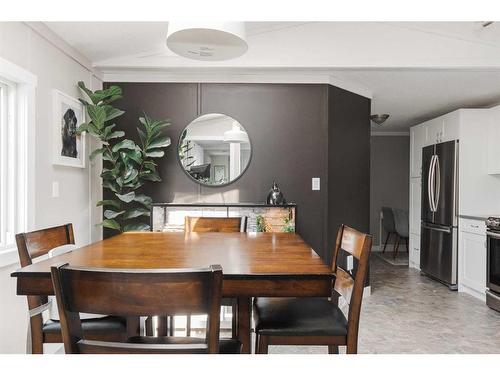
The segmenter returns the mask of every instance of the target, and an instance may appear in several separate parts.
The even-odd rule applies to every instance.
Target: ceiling
[[[274,72],[283,70],[327,74],[345,82],[350,82],[373,93],[372,113],[387,113],[391,115],[380,131],[406,131],[409,126],[461,107],[488,107],[500,102],[500,22],[485,27],[479,22],[246,22],[249,51],[240,58],[219,62],[202,62],[179,57],[168,50],[165,43],[168,22],[48,22],[47,26],[91,61],[96,68],[106,72],[130,70],[175,72],[180,71],[259,71]]]

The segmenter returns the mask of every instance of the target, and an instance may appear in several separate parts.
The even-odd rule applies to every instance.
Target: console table
[[[296,203],[291,203],[280,205],[271,205],[263,203],[248,203],[153,203],[151,211],[151,230],[155,232],[171,232],[184,231],[184,219],[186,216],[205,217],[247,217],[247,232],[295,232],[296,224]]]

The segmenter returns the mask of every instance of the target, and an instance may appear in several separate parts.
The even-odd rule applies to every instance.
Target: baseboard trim
[[[409,268],[412,268],[417,270],[420,271],[420,269],[419,264],[417,267],[417,264],[412,261],[409,261]]]
[[[486,296],[485,292],[479,292],[474,289],[473,289],[462,284],[459,284],[458,287],[458,292],[465,293],[466,293],[484,302],[486,302]]]

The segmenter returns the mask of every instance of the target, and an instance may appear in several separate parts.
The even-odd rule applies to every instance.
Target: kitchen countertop
[[[487,215],[481,214],[458,214],[459,218],[475,220],[481,221],[485,221],[490,217],[500,217],[500,215],[498,214],[491,214]]]

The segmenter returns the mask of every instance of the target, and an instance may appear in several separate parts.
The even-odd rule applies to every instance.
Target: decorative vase
[[[273,185],[271,190],[269,192],[267,198],[266,203],[272,205],[281,205],[285,203],[285,200],[283,195],[276,182],[274,181],[273,180]]]

